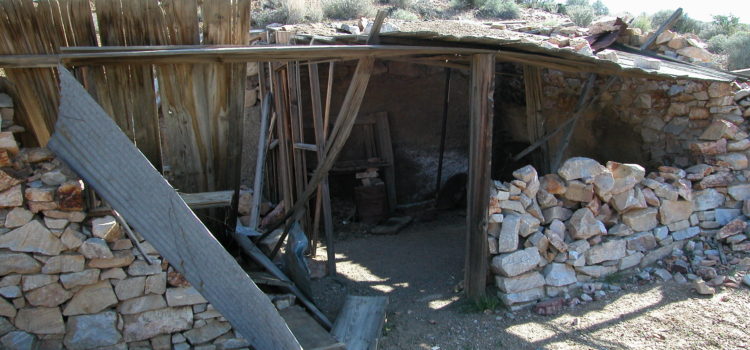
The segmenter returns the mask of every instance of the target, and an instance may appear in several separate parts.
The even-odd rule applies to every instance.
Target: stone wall
[[[230,324],[176,271],[163,259],[149,243],[138,238],[139,242],[155,264],[148,264],[113,217],[89,215],[84,203],[84,183],[46,149],[19,149],[11,132],[0,132],[0,228],[0,349],[90,349],[95,348],[118,349],[222,349],[248,348],[249,344],[232,331]],[[4,119],[3,130],[21,130],[13,127],[12,117]],[[3,117],[7,116],[7,107],[0,107]]]
[[[488,233],[492,269],[501,300],[512,308],[520,308],[545,299],[563,296],[569,301],[589,300],[597,295],[587,282],[625,271],[637,272],[640,279],[672,279],[693,282],[692,286],[700,293],[712,293],[716,287],[737,285],[737,281],[728,276],[736,264],[750,265],[747,219],[750,215],[750,170],[747,165],[750,145],[745,118],[750,116],[750,89],[733,83],[624,79],[603,95],[599,108],[587,113],[579,124],[569,152],[576,155],[611,156],[620,162],[610,161],[603,165],[591,158],[577,157],[568,159],[555,174],[539,176],[533,167],[527,166],[515,171],[511,182],[495,181],[491,188]],[[580,92],[583,76],[549,71],[545,80],[545,109],[558,124],[572,109]],[[654,169],[649,174],[642,165],[623,163],[632,159],[638,160]],[[580,300],[572,294],[582,292]]]
[[[519,308],[547,298],[566,296],[568,300],[587,282],[626,270],[642,268],[665,279],[693,280],[700,287],[710,288],[725,284],[724,270],[717,267],[722,253],[730,263],[737,263],[750,249],[747,239],[747,217],[750,213],[750,184],[747,180],[747,170],[736,169],[720,164],[700,164],[685,169],[663,166],[648,174],[640,165],[609,162],[604,166],[591,158],[577,157],[566,160],[557,173],[539,177],[533,167],[527,166],[513,173],[515,180],[504,183],[495,181],[491,188],[488,237],[492,269],[501,300],[512,308]],[[649,267],[664,258],[660,270]]]
[[[688,80],[654,80],[635,78],[620,78],[583,117],[579,120],[567,155],[586,156],[604,162],[609,160],[638,163],[648,167],[663,165],[683,167],[704,162],[705,157],[723,158],[732,161],[741,161],[747,158],[745,153],[750,145],[747,140],[747,128],[744,118],[750,117],[750,110],[745,109],[747,103],[735,96],[738,85],[729,83]],[[548,121],[547,130],[552,130],[571,116],[585,80],[584,75],[548,70],[545,74],[543,114]],[[599,77],[594,92],[600,92],[606,79]]]

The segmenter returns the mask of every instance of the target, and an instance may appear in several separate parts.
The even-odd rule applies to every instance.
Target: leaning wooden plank
[[[385,321],[385,310],[388,302],[388,298],[384,296],[355,296],[349,295],[346,299],[341,311],[334,324],[331,334],[340,341],[346,344],[347,350],[376,350],[378,346],[378,339]]]
[[[305,350],[321,350],[325,349],[330,350],[338,349],[345,350],[346,346],[334,338],[322,327],[302,308],[298,306],[292,306],[280,311],[280,313],[295,336]]]
[[[231,206],[234,195],[234,190],[227,190],[225,191],[195,193],[179,193],[179,194],[189,207],[194,210],[199,209],[223,207]]]
[[[494,99],[494,82],[495,60],[494,55],[475,55],[472,60],[472,65],[470,91],[470,135],[469,168],[467,191],[467,232],[465,264],[465,278],[464,283],[467,296],[471,299],[475,300],[485,295],[486,282],[488,267],[488,259],[487,234],[486,230],[489,200],[489,181],[491,174],[491,158]]]
[[[656,40],[658,37],[660,35],[674,24],[681,18],[683,12],[683,8],[678,8],[665,22],[661,24],[659,28],[641,45],[640,50],[643,51],[647,50]]]
[[[388,13],[387,11],[383,10],[379,10],[371,28],[370,33],[367,40],[367,44],[379,44],[379,39],[380,31],[383,23]]]
[[[61,104],[56,130],[48,146],[87,182],[173,265],[253,346],[259,349],[302,349],[269,300],[194,214],[176,192],[129,140],[66,69],[59,66],[61,81]]]

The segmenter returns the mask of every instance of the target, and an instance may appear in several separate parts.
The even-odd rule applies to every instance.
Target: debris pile
[[[567,160],[555,174],[539,176],[531,165],[513,172],[514,181],[504,182],[495,181],[491,187],[488,233],[489,250],[492,255],[491,266],[501,301],[513,309],[531,305],[542,299],[564,296],[572,301],[571,294],[584,287],[583,294],[575,302],[604,298],[606,294],[599,285],[588,283],[629,269],[641,269],[639,276],[646,281],[653,278],[692,281],[699,292],[706,293],[719,286],[738,286],[738,281],[727,276],[724,264],[748,264],[748,259],[741,260],[750,250],[747,221],[750,216],[750,187],[744,170],[748,168],[747,161],[741,168],[720,160],[711,164],[700,164],[685,169],[663,166],[648,174],[640,165],[609,162],[604,166],[591,158],[575,157]],[[650,267],[658,262],[659,268]]]
[[[108,347],[116,348],[187,349],[192,346],[207,345],[225,349],[248,348],[248,342],[234,333],[230,324],[175,270],[156,251],[150,244],[139,237],[134,241],[128,238],[123,227],[110,210],[87,208],[83,182],[48,150],[43,148],[19,148],[11,132],[0,132],[0,141],[0,252],[0,349],[56,348],[85,349]],[[5,128],[13,123],[2,109]],[[143,256],[137,246],[150,257],[151,265]]]
[[[706,50],[707,44],[700,39],[697,35],[690,33],[685,34],[677,33],[668,30],[658,35],[651,48],[658,53],[668,57],[691,63],[707,63],[712,61],[715,56]],[[622,43],[638,47],[644,44],[653,33],[644,33],[638,28],[628,28],[625,32],[618,40]]]

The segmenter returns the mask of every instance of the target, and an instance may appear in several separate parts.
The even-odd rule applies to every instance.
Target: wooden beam
[[[228,190],[226,191],[222,191],[198,193],[180,193],[181,197],[192,210],[199,209],[223,207],[227,207],[232,205],[232,200],[234,196],[234,190]]]
[[[530,143],[534,143],[545,135],[545,120],[542,114],[542,101],[543,97],[542,84],[542,73],[540,68],[528,65],[523,65],[523,73],[525,90],[527,121],[527,131]],[[541,147],[541,153],[534,158],[535,164],[540,173],[545,174],[549,173],[549,157],[547,144],[543,143]]]
[[[470,130],[469,169],[467,191],[467,231],[464,286],[467,295],[470,299],[477,300],[485,295],[486,282],[488,267],[487,225],[489,198],[489,188],[491,172],[491,163],[494,98],[495,56],[490,54],[482,54],[473,56],[471,64],[470,103]]]
[[[388,57],[410,55],[495,53],[495,50],[442,47],[416,47],[393,45],[360,45],[354,46],[332,45],[322,45],[308,46],[291,45],[287,46],[258,46],[223,48],[207,48],[164,50],[130,51],[73,53],[41,55],[0,55],[0,68],[42,68],[56,67],[59,63],[77,66],[112,64],[164,64],[187,63],[227,63],[257,61],[278,61],[341,58]]]
[[[571,138],[577,122],[583,114],[587,106],[586,102],[588,100],[598,75],[591,73],[588,77],[573,113],[572,121],[567,126],[561,142],[556,149],[554,158],[551,164],[551,171],[556,172],[562,161],[563,156]]]
[[[244,252],[248,254],[253,260],[268,271],[272,275],[276,278],[286,283],[286,288],[288,288],[313,315],[326,329],[331,329],[332,325],[325,315],[319,310],[311,300],[307,298],[303,292],[284,274],[276,264],[272,261],[246,236],[235,234],[234,238]]]
[[[380,31],[383,23],[388,13],[386,10],[379,10],[377,13],[370,32],[366,43],[369,45],[374,44],[378,44],[380,40],[379,35],[380,37]]]
[[[661,24],[659,28],[641,45],[640,50],[643,51],[647,50],[656,40],[660,34],[672,27],[680,18],[682,16],[683,10],[682,8],[678,8],[665,22]]]
[[[267,150],[268,125],[271,112],[271,106],[273,102],[273,95],[268,91],[262,101],[260,127],[257,147],[256,164],[253,191],[253,200],[251,209],[250,224],[250,229],[257,230],[260,214],[260,207],[263,195],[263,182],[264,172]],[[266,63],[259,63],[260,66]]]
[[[86,181],[145,238],[213,305],[252,346],[261,349],[302,349],[267,297],[197,218],[183,200],[67,70],[60,66],[61,100],[59,117],[48,147]]]
[[[581,118],[586,110],[592,106],[601,96],[604,93],[606,93],[617,78],[616,76],[610,76],[599,94],[594,95],[588,103],[582,105],[582,100],[580,100],[574,112],[574,116],[570,119],[570,123],[566,122],[567,126],[566,132],[561,143],[557,148],[556,156],[551,165],[551,171],[556,172],[562,161],[563,156],[572,136],[577,120]],[[581,99],[584,99],[585,97],[593,87],[593,84],[596,76],[595,74],[591,74],[585,88],[584,92],[582,92]]]
[[[547,142],[558,133],[566,129],[571,123],[575,122],[575,116],[578,115],[574,112],[573,117],[569,118],[555,129],[548,133],[526,148],[513,157],[513,161],[518,161],[526,155],[531,152],[535,149]],[[582,110],[585,110],[591,107],[601,96],[601,94],[598,94],[585,105]],[[607,91],[612,84],[618,77],[611,77],[608,81],[602,91],[604,92]]]
[[[326,246],[327,259],[326,263],[328,276],[336,276],[335,245],[333,227],[332,209],[330,199],[330,190],[327,175],[318,186],[318,197],[316,201],[316,208],[314,224],[314,230],[317,232],[319,225],[319,221],[322,215]],[[309,77],[312,107],[313,121],[316,143],[318,148],[317,152],[319,164],[324,161],[325,145],[327,141],[327,130],[328,124],[323,121],[328,118],[323,116],[323,109],[321,99],[318,64],[311,64],[309,67]],[[329,72],[329,77],[328,84],[332,85],[332,72]],[[328,112],[329,101],[327,101],[326,108],[326,112]],[[333,88],[329,86],[328,100],[330,98],[330,89]],[[331,70],[334,65],[332,61],[330,65]]]

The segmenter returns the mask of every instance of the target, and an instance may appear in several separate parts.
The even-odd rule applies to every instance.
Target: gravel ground
[[[700,297],[687,286],[671,282],[642,285],[622,285],[623,291],[609,294],[606,299],[567,309],[557,316],[540,316],[527,311],[511,313],[501,308],[493,312],[476,312],[454,289],[463,277],[464,217],[452,212],[433,222],[414,223],[396,236],[353,236],[337,243],[339,279],[326,278],[316,281],[313,286],[318,304],[332,319],[337,314],[346,294],[365,295],[388,295],[390,300],[385,328],[380,341],[380,349],[426,349],[431,350],[468,349],[750,349],[750,291],[745,287],[734,290],[724,290],[711,297]],[[326,253],[321,250],[317,252],[322,260]]]

